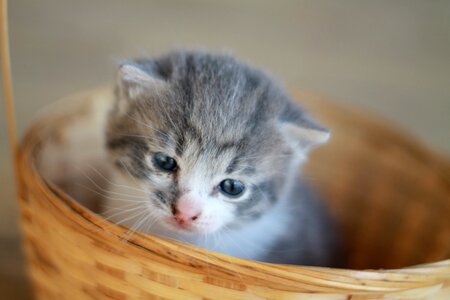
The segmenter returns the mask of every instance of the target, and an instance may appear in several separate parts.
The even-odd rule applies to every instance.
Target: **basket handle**
[[[18,173],[19,168],[18,153],[18,143],[16,122],[14,105],[13,94],[13,88],[11,70],[9,39],[8,28],[7,0],[0,0],[0,41],[1,69],[3,85],[3,89],[4,101],[6,120],[8,140],[13,162],[13,170],[16,183],[16,188],[19,183]]]

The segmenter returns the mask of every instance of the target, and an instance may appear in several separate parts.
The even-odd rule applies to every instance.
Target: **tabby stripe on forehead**
[[[180,90],[184,99],[183,99],[185,104],[187,104],[185,108],[187,109],[187,113],[189,113],[192,108],[194,98],[193,95],[194,94],[191,82],[195,80],[196,76],[195,68],[195,64],[192,57],[187,57],[186,62],[185,70],[186,76],[183,78],[181,78],[179,83],[180,85]]]
[[[121,149],[131,147],[136,151],[146,152],[148,151],[148,147],[143,138],[132,136],[124,136],[126,137],[115,138],[117,139],[112,139],[107,141],[107,147],[111,149]]]
[[[248,118],[246,122],[247,128],[247,134],[252,134],[259,129],[260,129],[261,123],[265,123],[267,116],[267,104],[264,102],[267,101],[267,90],[263,90],[261,96],[260,94],[259,99],[261,99],[258,104],[253,108],[253,112],[248,115]]]
[[[197,140],[200,145],[204,144],[203,143],[203,140],[201,132],[202,131],[189,122],[188,121],[185,125],[185,129],[187,133],[189,133],[192,138]]]
[[[226,170],[226,174],[230,174],[236,171],[240,161],[239,160],[239,156],[238,158],[237,156],[233,158],[228,166]]]
[[[177,141],[176,146],[176,147],[175,151],[178,156],[181,156],[183,154],[185,146],[185,136],[184,134],[180,136],[179,137]]]
[[[239,168],[242,161],[242,156],[235,156],[231,161],[227,168],[225,172],[229,175],[230,174],[237,171],[238,169],[242,174],[247,175],[251,175],[255,174],[256,170],[254,166],[252,166],[252,163],[246,163],[240,170]]]
[[[217,156],[230,149],[234,148],[238,148],[238,146],[242,143],[240,142],[229,141],[227,142],[221,142],[215,141],[215,144],[218,144],[214,147],[217,149]]]
[[[170,145],[170,137],[168,133],[158,129],[156,132],[156,133],[158,140],[162,146],[167,147],[171,146]]]

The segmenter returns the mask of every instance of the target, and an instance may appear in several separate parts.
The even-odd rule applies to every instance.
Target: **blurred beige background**
[[[394,121],[436,149],[449,155],[450,148],[450,1],[359,1],[312,0],[308,1],[234,1],[180,0],[158,1],[81,0],[75,1],[39,0],[10,0],[10,21],[12,62],[19,126],[22,132],[36,111],[59,97],[112,80],[116,62],[125,57],[157,54],[169,49],[184,47],[217,50],[230,50],[239,56],[265,68],[285,82],[287,86],[296,86],[330,96],[336,100],[365,108]],[[16,221],[17,208],[14,201],[4,121],[0,125],[0,295],[5,299],[28,298],[21,262]],[[3,106],[0,112],[3,121]]]

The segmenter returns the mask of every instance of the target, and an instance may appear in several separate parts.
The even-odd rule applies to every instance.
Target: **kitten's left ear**
[[[318,146],[327,142],[330,137],[330,131],[318,123],[317,121],[300,109],[292,104],[289,104],[280,118],[278,123],[280,130],[285,137],[288,144],[290,144],[294,149],[298,150],[301,154],[305,154]]]

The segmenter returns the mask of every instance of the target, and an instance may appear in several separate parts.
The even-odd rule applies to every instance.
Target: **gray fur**
[[[334,230],[330,220],[320,203],[312,198],[310,192],[305,192],[301,184],[291,186],[289,182],[298,175],[298,165],[312,147],[323,142],[327,131],[288,98],[285,92],[266,74],[227,55],[180,51],[171,53],[156,59],[142,59],[125,62],[119,72],[116,91],[117,101],[115,109],[111,112],[107,128],[107,147],[117,161],[117,165],[137,179],[145,182],[155,191],[150,200],[158,207],[174,205],[181,192],[178,183],[178,174],[165,174],[147,162],[145,158],[161,150],[187,165],[206,163],[208,177],[221,172],[231,178],[237,174],[243,178],[249,178],[255,182],[248,187],[250,191],[245,198],[233,203],[235,218],[227,227],[237,230],[260,218],[280,201],[289,201],[297,221],[285,236],[280,236],[279,241],[267,255],[265,261],[288,263],[302,263],[316,265],[330,265],[334,253]],[[160,187],[156,182],[158,176],[165,176],[169,182]],[[138,69],[137,76],[127,73],[127,67]],[[216,195],[213,189],[211,197]]]

